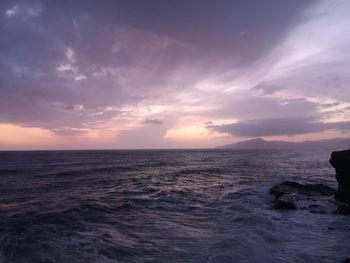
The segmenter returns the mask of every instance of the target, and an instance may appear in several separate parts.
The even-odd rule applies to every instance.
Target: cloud
[[[168,142],[161,137],[177,125],[181,118],[205,121],[211,129],[226,130],[232,134],[249,134],[250,127],[257,131],[268,122],[276,129],[276,133],[291,133],[326,129],[329,122],[338,123],[336,129],[345,129],[350,104],[348,71],[350,60],[348,49],[350,38],[345,34],[349,25],[347,14],[350,7],[344,0],[326,1],[286,1],[268,0],[261,2],[223,0],[216,3],[208,0],[198,1],[170,1],[154,0],[151,5],[142,1],[105,1],[101,4],[91,0],[81,1],[20,1],[4,1],[0,2],[0,50],[7,50],[0,53],[0,123],[8,123],[22,126],[48,129],[59,135],[78,135],[88,130],[94,130],[114,124],[110,131],[129,130],[120,133],[120,142],[129,147],[144,142],[134,139],[146,132],[156,133],[151,142],[164,146]],[[224,120],[238,123],[219,126],[213,125]],[[297,128],[289,127],[286,123],[294,123]]]
[[[318,116],[320,113],[318,109],[319,104],[304,98],[287,98],[258,96],[254,95],[247,91],[228,94],[224,94],[218,98],[218,104],[221,106],[216,110],[211,111],[210,114],[214,117],[223,117],[240,120],[251,119],[280,118],[296,118],[301,116],[308,117]]]
[[[81,135],[85,133],[86,133],[86,131],[77,129],[67,128],[61,127],[63,128],[55,129],[51,130],[56,134],[62,136],[74,136]]]
[[[143,122],[145,124],[155,124],[159,125],[163,124],[163,121],[158,119],[150,119],[146,118]]]
[[[350,131],[350,121],[339,122],[335,122],[327,123],[318,121],[312,118],[287,118],[285,119],[269,119],[251,120],[228,124],[218,125],[207,125],[208,129],[222,133],[229,133],[235,136],[246,137],[273,136],[281,136],[285,135],[290,136],[294,135],[326,131],[326,130],[335,129],[343,131]]]
[[[8,24],[8,27],[0,28],[3,32],[0,46],[9,51],[0,55],[0,123],[11,123],[28,127],[39,127],[51,130],[60,135],[67,134],[81,128],[92,128],[102,121],[108,121],[119,116],[119,109],[127,105],[137,107],[137,103],[145,99],[150,95],[146,88],[160,80],[157,70],[167,70],[165,65],[151,65],[161,61],[160,54],[168,52],[172,49],[183,48],[183,43],[172,38],[142,31],[114,29],[109,33],[99,29],[97,35],[89,28],[90,21],[82,19],[73,19],[78,28],[76,33],[74,27],[56,28],[49,21],[46,26],[39,21],[32,22],[38,26],[34,27],[24,23]],[[145,76],[131,73],[145,69],[144,63],[149,65],[147,72],[154,75],[154,79],[146,81]],[[111,49],[118,40],[121,44],[117,53]],[[130,83],[131,78],[137,79],[140,83]],[[59,17],[58,21],[64,20],[63,25],[67,20],[63,17]],[[44,33],[37,30],[41,27],[45,27]],[[22,39],[23,32],[27,38]],[[20,43],[25,40],[26,46]],[[117,33],[113,38],[111,33]]]
[[[124,23],[128,23],[141,25],[145,29],[162,35],[166,34],[190,43],[203,51],[195,57],[202,62],[215,63],[216,68],[221,60],[221,65],[246,65],[266,54],[302,19],[304,10],[316,1],[301,1],[283,2],[272,0],[261,2],[254,2],[245,1],[233,2],[229,0],[223,0],[214,4],[210,0],[205,0],[200,2],[183,0],[166,3],[160,0],[155,0],[152,5],[145,3],[138,4],[125,2],[119,6],[120,12],[119,17]],[[153,15],[156,9],[157,15]],[[200,55],[205,53],[205,56]]]
[[[29,5],[25,3],[22,3],[14,5],[5,11],[5,16],[10,18],[14,17],[18,15],[23,15],[26,17],[36,17],[40,15],[42,11],[41,6],[39,5],[31,5],[29,2]]]
[[[305,22],[295,27],[283,41],[263,60],[269,67],[267,74],[265,74],[264,81],[269,82],[269,81],[276,82],[284,88],[284,95],[311,97],[316,96],[320,98],[337,100],[341,102],[348,102],[350,98],[349,86],[350,78],[347,70],[350,64],[349,47],[350,43],[350,39],[349,35],[345,33],[350,24],[348,17],[348,12],[350,9],[350,2],[345,0],[337,0],[335,1],[319,1],[317,5],[307,11]]]
[[[136,147],[140,149],[164,148],[177,146],[173,144],[168,140],[164,138],[164,137],[169,126],[165,125],[144,125],[144,126],[129,130],[125,130],[118,134],[116,139],[119,147],[124,148],[134,148]]]
[[[6,11],[6,15],[10,17],[16,15],[18,11],[18,6],[16,5],[11,8],[7,10]]]
[[[268,95],[273,94],[283,89],[279,86],[275,84],[266,82],[260,82],[259,84],[252,88],[255,90],[256,90],[260,91],[262,95]]]

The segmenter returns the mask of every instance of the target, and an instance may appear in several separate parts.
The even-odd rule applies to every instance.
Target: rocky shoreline
[[[338,183],[338,189],[336,190],[324,184],[302,184],[291,181],[287,181],[272,187],[269,193],[274,196],[272,203],[273,209],[305,209],[315,213],[332,213],[332,212],[344,215],[350,215],[350,150],[346,150],[342,151],[334,151],[331,155],[330,164],[335,168],[336,174],[336,179]]]

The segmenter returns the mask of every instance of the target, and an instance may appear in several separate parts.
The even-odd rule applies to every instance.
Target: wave
[[[350,248],[345,243],[350,237],[348,218],[330,213],[316,214],[306,210],[290,211],[276,211],[271,209],[271,197],[268,192],[272,185],[286,179],[302,182],[316,182],[330,184],[335,182],[327,163],[322,161],[323,155],[312,155],[269,151],[249,152],[217,151],[157,151],[145,154],[141,152],[104,152],[55,153],[47,157],[28,154],[21,162],[17,157],[2,167],[0,190],[0,262],[162,262],[166,261],[175,262],[339,262],[350,255]],[[39,156],[40,162],[30,164]]]

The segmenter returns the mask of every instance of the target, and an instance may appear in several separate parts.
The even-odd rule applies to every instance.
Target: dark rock
[[[286,194],[284,194],[274,199],[273,203],[273,207],[276,209],[295,209],[297,208],[295,204],[294,198],[292,195]]]
[[[329,210],[327,206],[330,204],[328,200],[334,195],[335,189],[323,184],[302,184],[295,182],[287,181],[280,184],[276,185],[270,189],[270,194],[274,195],[273,206],[276,209],[295,209],[298,207],[301,209],[308,209],[312,212],[323,213],[327,212]],[[330,208],[334,210],[335,209],[334,205]]]
[[[349,205],[345,203],[339,203],[338,206],[337,213],[344,215],[350,215],[350,205]]]
[[[338,190],[335,195],[335,197],[337,201],[344,202],[350,204],[350,150],[346,150],[342,151],[336,151],[332,152],[330,162],[331,165],[335,168],[336,172],[336,177],[338,184]]]
[[[309,197],[322,196],[331,196],[335,194],[335,190],[332,188],[326,185],[320,184],[306,184],[304,185],[296,182],[290,181],[286,181],[271,188],[270,190],[270,194],[276,195],[278,197],[285,194],[293,194],[299,196]]]

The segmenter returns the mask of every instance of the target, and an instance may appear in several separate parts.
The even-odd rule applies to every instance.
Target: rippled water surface
[[[350,255],[350,230],[349,217],[329,213],[317,214],[304,210],[292,211],[275,211],[271,209],[268,191],[272,185],[283,180],[296,180],[300,182],[317,182],[335,186],[334,172],[328,163],[330,153],[326,151],[312,152],[288,151],[167,150],[161,151],[91,151],[47,152],[0,152],[0,262],[339,262]]]

